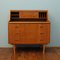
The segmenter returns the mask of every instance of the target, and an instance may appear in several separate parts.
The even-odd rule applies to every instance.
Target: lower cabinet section
[[[50,23],[49,22],[47,23],[8,23],[8,37],[9,41],[7,41],[11,44],[48,44],[50,41]]]

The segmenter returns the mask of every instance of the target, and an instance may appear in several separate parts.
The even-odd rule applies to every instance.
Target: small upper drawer
[[[36,11],[20,11],[19,13],[19,17],[22,18],[38,18],[39,16],[38,17],[38,12]]]

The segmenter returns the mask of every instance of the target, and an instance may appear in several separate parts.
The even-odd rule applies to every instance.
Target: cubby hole
[[[39,12],[39,17],[40,21],[46,21],[47,19],[47,12]]]
[[[19,12],[11,12],[10,16],[10,20],[14,20],[15,18],[15,20],[19,19]]]

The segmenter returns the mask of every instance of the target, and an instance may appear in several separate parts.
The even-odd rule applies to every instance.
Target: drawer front
[[[19,33],[24,31],[24,24],[9,24],[9,30],[10,28],[14,33],[16,33],[14,32]],[[11,29],[11,28],[12,28],[13,29]]]
[[[9,41],[10,43],[19,44],[17,43],[23,44],[23,43],[25,39],[23,32],[22,34],[10,33],[9,34]]]
[[[19,15],[20,18],[39,18],[38,13],[37,11],[21,11]]]
[[[41,38],[40,37],[39,44],[48,44],[50,41],[50,39],[45,37]]]
[[[41,32],[45,32],[50,30],[50,24],[39,24],[39,29]]]
[[[16,34],[12,33],[10,34],[9,35],[9,39],[10,43],[19,44],[23,44],[25,39],[23,32],[22,34]]]

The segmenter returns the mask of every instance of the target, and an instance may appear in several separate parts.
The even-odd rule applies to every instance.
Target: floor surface
[[[34,48],[16,48],[16,56],[17,60],[60,60],[60,48],[46,48],[45,54],[42,53],[42,48],[36,48],[38,47]],[[13,49],[11,48],[0,48],[0,60],[14,60],[13,57]]]

